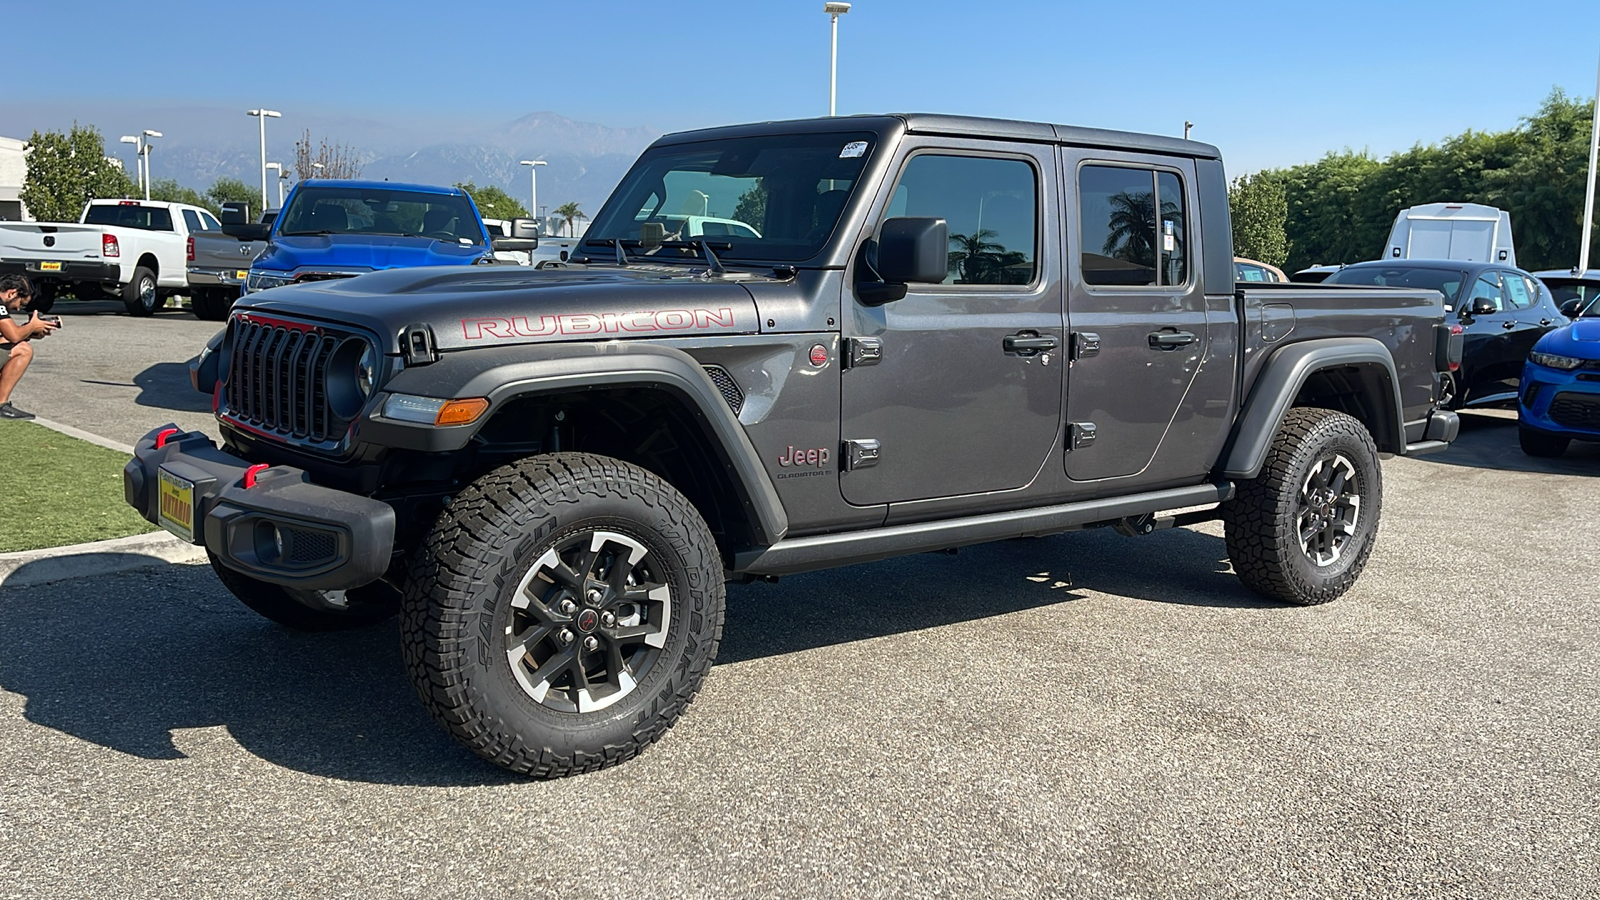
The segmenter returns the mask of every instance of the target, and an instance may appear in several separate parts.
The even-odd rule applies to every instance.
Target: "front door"
[[[874,202],[870,240],[887,217],[943,217],[949,226],[949,269],[944,284],[911,285],[905,298],[875,308],[860,304],[846,287],[844,335],[877,356],[845,370],[841,380],[842,436],[848,456],[851,441],[877,441],[877,458],[872,464],[841,471],[841,491],[850,504],[869,505],[1016,489],[1032,483],[1049,457],[1059,434],[1063,375],[1063,315],[1058,270],[1059,227],[1054,214],[1054,147],[978,141],[936,141],[909,137],[899,151],[896,177]],[[859,261],[852,278],[862,278]]]
[[[1074,361],[1069,376],[1067,417],[1074,438],[1066,457],[1066,474],[1075,481],[1147,475],[1152,482],[1199,474],[1210,460],[1185,443],[1210,447],[1217,427],[1215,416],[1202,407],[1207,398],[1188,396],[1209,347],[1206,304],[1195,261],[1199,229],[1188,211],[1194,208],[1192,163],[1179,159],[1096,153],[1092,155],[1067,154],[1063,167],[1068,188],[1067,214],[1075,217],[1068,257],[1075,269],[1068,280],[1068,312],[1074,336],[1093,335],[1097,351]],[[1174,460],[1188,459],[1194,471],[1151,465],[1161,447],[1172,446]]]

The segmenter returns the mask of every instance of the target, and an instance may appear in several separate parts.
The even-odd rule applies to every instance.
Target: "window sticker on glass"
[[[1175,229],[1175,223],[1171,220],[1164,220],[1164,248],[1165,252],[1171,253],[1175,251],[1176,246]]]
[[[864,155],[869,144],[865,141],[854,141],[844,145],[839,155],[840,159],[858,158]]]

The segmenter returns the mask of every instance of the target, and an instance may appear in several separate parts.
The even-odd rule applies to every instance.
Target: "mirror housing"
[[[537,219],[531,218],[512,218],[509,223],[509,229],[507,237],[515,239],[527,239],[536,240],[540,237]]]
[[[222,224],[222,232],[243,241],[264,241],[270,238],[273,226],[269,224],[257,224],[245,222],[237,223],[230,223],[224,220]]]
[[[245,224],[250,222],[250,208],[248,202],[240,201],[229,201],[222,204],[219,217],[220,222],[224,225],[235,224]]]
[[[949,273],[949,249],[948,226],[945,219],[933,217],[897,217],[884,220],[878,237],[876,273],[881,280],[861,282],[856,287],[857,298],[865,305],[877,306],[903,298],[909,284],[935,284],[944,282]]]
[[[1582,300],[1579,298],[1572,298],[1560,304],[1559,311],[1565,316],[1569,318],[1577,318],[1582,309]]]
[[[1499,310],[1496,304],[1492,300],[1480,297],[1473,300],[1470,307],[1470,314],[1476,316],[1496,314]]]

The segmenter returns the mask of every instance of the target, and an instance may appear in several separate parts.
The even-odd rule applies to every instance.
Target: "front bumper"
[[[45,281],[57,281],[73,283],[96,283],[115,286],[121,283],[121,272],[119,263],[79,260],[12,259],[0,261],[0,274],[22,274],[32,282]]]
[[[1563,371],[1528,363],[1523,371],[1518,406],[1519,424],[1535,430],[1580,440],[1600,441],[1600,369],[1585,367],[1575,370]]]
[[[161,471],[192,485],[192,542],[204,546],[229,568],[266,582],[310,590],[348,589],[375,581],[390,568],[396,521],[394,509],[384,502],[313,484],[303,470],[284,466],[259,469],[250,488],[245,475],[252,465],[218,447],[202,433],[182,433],[172,425],[152,431],[139,441],[124,471],[125,499],[148,521],[161,526]]]

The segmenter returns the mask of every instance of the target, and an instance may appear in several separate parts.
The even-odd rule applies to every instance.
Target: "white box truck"
[[[1486,205],[1467,203],[1431,203],[1404,209],[1398,214],[1381,259],[1441,259],[1501,263],[1515,267],[1516,260],[1509,213]]]

